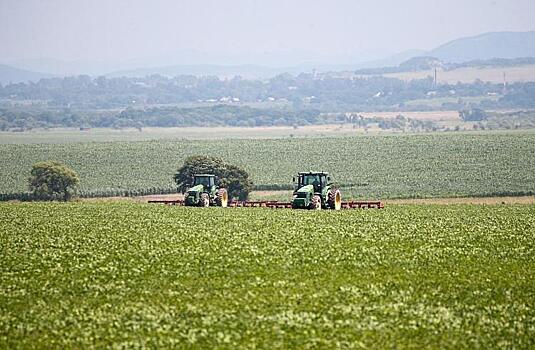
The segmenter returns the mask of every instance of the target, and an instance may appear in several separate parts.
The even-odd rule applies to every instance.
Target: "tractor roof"
[[[194,174],[194,177],[215,177],[215,175],[213,174]]]
[[[301,172],[297,173],[300,175],[305,175],[307,174],[314,175],[318,174],[323,175],[328,175],[328,173],[326,172],[310,171],[306,172]]]

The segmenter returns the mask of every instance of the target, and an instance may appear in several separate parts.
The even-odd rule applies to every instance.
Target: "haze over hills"
[[[229,77],[240,76],[246,79],[270,78],[276,75],[284,73],[297,74],[304,70],[299,67],[282,67],[278,68],[258,65],[222,65],[198,64],[196,65],[177,65],[158,67],[152,67],[115,71],[105,75],[109,77],[141,77],[153,75],[173,76],[182,75],[208,76]]]
[[[407,51],[380,59],[350,64],[331,64],[319,62],[305,62],[298,65],[277,67],[264,65],[216,65],[208,64],[186,65],[176,65],[115,71],[105,75],[111,77],[141,77],[156,74],[167,76],[173,76],[187,74],[199,76],[206,75],[210,75],[222,77],[227,77],[240,76],[247,79],[261,79],[270,78],[276,75],[286,73],[297,75],[304,72],[310,72],[314,70],[320,72],[353,70],[368,67],[375,67],[385,65],[396,65],[424,51],[419,50],[407,50]]]
[[[427,56],[436,57],[446,62],[455,63],[460,63],[473,60],[482,60],[496,58],[535,57],[535,30],[528,32],[495,32],[487,33],[475,36],[462,38],[448,42],[426,53]]]
[[[413,57],[420,56],[436,57],[444,62],[457,63],[475,60],[485,60],[496,58],[535,57],[535,31],[528,32],[494,32],[453,40],[429,51],[415,50],[409,50],[380,59],[366,61],[355,59],[355,63],[333,63],[318,61],[305,62],[297,65],[279,66],[273,66],[258,64],[223,65],[219,64],[188,64],[166,65],[151,67],[143,66],[143,61],[132,61],[121,64],[100,62],[81,61],[75,62],[64,62],[57,60],[27,60],[10,63],[14,66],[0,65],[0,83],[36,81],[42,78],[56,76],[86,74],[95,76],[102,75],[113,77],[125,76],[130,77],[139,77],[156,74],[167,76],[173,76],[185,74],[196,75],[211,75],[223,77],[231,77],[237,75],[247,78],[268,78],[283,73],[298,74],[302,72],[309,72],[315,69],[320,72],[354,70],[358,69],[391,66],[396,66]],[[32,66],[45,73],[40,73],[26,69]]]
[[[17,83],[31,81],[37,81],[43,78],[49,78],[55,76],[51,74],[36,72],[17,68],[1,64],[0,65],[0,83],[2,84]]]

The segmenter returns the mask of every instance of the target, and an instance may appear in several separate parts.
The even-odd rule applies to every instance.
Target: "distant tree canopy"
[[[47,161],[34,164],[31,170],[31,175],[29,179],[29,189],[36,199],[47,200],[60,200],[67,201],[76,196],[77,190],[80,180],[76,173],[71,169],[62,163],[54,161]]]
[[[179,76],[171,78],[155,75],[142,78],[92,78],[88,76],[43,79],[36,83],[9,84],[0,88],[0,130],[22,131],[27,129],[64,127],[75,128],[122,128],[208,126],[241,126],[245,127],[282,125],[286,126],[333,123],[325,116],[331,113],[354,111],[403,111],[436,109],[455,110],[478,108],[489,110],[498,109],[535,109],[535,82],[520,82],[508,84],[506,88],[501,84],[478,81],[471,83],[443,84],[435,86],[432,78],[406,81],[380,76],[371,76],[360,78],[351,74],[338,76],[334,73],[327,73],[318,77],[311,74],[300,74],[296,76],[283,74],[267,80],[221,79],[214,77]],[[473,97],[481,97],[480,102],[473,102]],[[445,99],[440,105],[436,104],[437,99]],[[471,102],[462,102],[466,96]]]
[[[476,108],[472,108],[474,109],[467,110],[463,110],[459,111],[459,115],[462,120],[465,121],[482,121],[487,119],[487,114],[484,110]]]
[[[249,194],[253,188],[253,184],[249,177],[248,173],[244,170],[237,166],[226,163],[220,158],[204,156],[191,156],[186,159],[184,163],[177,171],[174,176],[179,191],[184,192],[193,182],[193,176],[196,174],[202,174],[204,173],[216,175],[219,186],[226,188],[231,198],[237,198],[241,200],[247,199]]]

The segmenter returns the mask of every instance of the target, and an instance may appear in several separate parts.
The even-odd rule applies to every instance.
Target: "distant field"
[[[434,108],[439,108],[445,103],[456,103],[460,100],[468,104],[473,103],[478,104],[484,101],[494,101],[498,100],[501,96],[483,96],[465,97],[461,97],[453,95],[449,97],[431,97],[423,99],[417,99],[408,101],[404,104],[407,106],[426,106]],[[451,111],[451,117],[453,114],[457,114],[457,120],[459,120],[458,111]],[[431,112],[420,112],[423,113],[433,113]],[[438,111],[434,113],[439,113]],[[453,118],[451,120],[455,120]]]
[[[407,118],[415,119],[420,120],[443,121],[460,121],[459,112],[457,111],[416,111],[414,112],[410,111],[404,112],[360,112],[357,113],[367,118],[375,117],[384,118],[394,118],[399,115],[402,115]],[[423,101],[428,101],[426,100],[420,100]]]
[[[250,174],[255,184],[273,189],[291,184],[292,175],[304,170],[321,170],[330,172],[336,182],[345,187],[345,196],[356,198],[435,197],[515,195],[533,194],[535,189],[535,131],[518,132],[485,132],[402,135],[317,138],[245,139],[125,142],[42,144],[0,144],[0,193],[25,192],[31,164],[49,159],[62,161],[75,169],[81,176],[82,192],[103,191],[110,195],[117,189],[139,190],[153,188],[175,188],[171,177],[187,156],[199,154],[217,156],[245,168]]]
[[[334,348],[530,349],[535,346],[535,205],[500,206],[391,206],[383,210],[311,211],[257,209],[181,208],[149,204],[121,203],[52,203],[4,204],[0,208],[0,349],[75,349],[96,348],[125,349],[156,348],[301,349]]]
[[[151,127],[144,128],[140,131],[133,128],[118,129],[106,128],[94,128],[82,131],[74,128],[36,129],[21,132],[9,131],[10,132],[0,131],[0,144],[12,144],[61,143],[135,141],[169,140],[242,139],[297,138],[340,137],[356,136],[367,134],[379,134],[384,135],[402,133],[400,129],[381,129],[375,124],[368,124],[366,130],[362,127],[354,128],[352,123],[340,123],[338,124],[329,124],[309,125],[296,127],[288,126],[252,127],[171,127],[167,128]],[[377,112],[347,111],[353,114],[357,114],[367,118],[380,118],[384,119],[395,118],[400,115],[412,119],[422,121],[433,121],[437,127],[453,127],[458,126],[462,129],[472,129],[474,122],[464,122],[460,119],[458,110],[435,110],[433,111],[411,111]],[[407,101],[406,106],[427,106],[439,109],[443,103],[458,103],[459,97],[452,96],[450,97],[430,98]],[[478,96],[461,98],[466,103],[478,103],[484,100],[496,100],[499,96]],[[325,118],[332,118],[334,113],[324,113]],[[422,132],[419,128],[406,131],[414,133]]]
[[[178,141],[183,140],[261,139],[286,138],[313,138],[357,136],[367,134],[395,134],[401,132],[397,130],[382,130],[376,127],[370,127],[366,132],[362,129],[354,129],[350,123],[345,124],[333,124],[304,126],[296,128],[290,127],[256,127],[252,128],[242,127],[201,127],[143,128],[142,132],[135,129],[123,129],[119,130],[99,128],[86,131],[80,131],[76,129],[64,129],[42,130],[38,129],[22,132],[0,132],[0,144],[34,144],[107,142],[126,141],[130,142],[137,141],[168,140]],[[459,121],[458,112],[445,111],[447,112],[412,112],[392,113],[388,112],[366,113],[358,113],[370,117],[374,116],[388,118],[393,118],[400,114],[410,118],[418,119],[427,118],[451,121]]]
[[[270,127],[221,127],[143,128],[141,132],[135,129],[93,129],[86,131],[81,131],[74,129],[35,130],[23,132],[0,132],[0,144],[35,143],[95,142],[128,141],[172,140],[193,139],[255,139],[301,137],[332,137],[349,136],[363,133],[363,131],[353,129],[351,125],[329,124],[325,125],[312,125],[295,128],[290,126]],[[437,112],[415,112],[433,115]]]
[[[506,72],[506,81],[510,83],[513,82],[530,82],[535,81],[535,64],[515,67],[485,67],[481,68],[473,67],[461,68],[449,71],[438,71],[437,77],[438,83],[456,84],[457,82],[468,83],[472,83],[477,79],[494,83],[503,83],[503,73]],[[384,76],[404,80],[422,79],[430,76],[434,76],[434,70],[426,71],[394,73],[384,74]]]

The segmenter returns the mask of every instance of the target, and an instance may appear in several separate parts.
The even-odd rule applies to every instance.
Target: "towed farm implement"
[[[226,189],[216,187],[214,175],[205,174],[199,175],[195,175],[194,186],[187,191],[185,195],[185,199],[163,200],[149,200],[148,203],[157,203],[169,205],[188,206],[198,206],[205,207],[211,205],[236,208],[242,207],[281,208],[306,209],[318,210],[323,209],[339,210],[342,209],[367,209],[369,208],[380,209],[384,208],[384,204],[380,201],[342,201],[341,192],[329,181],[331,180],[327,173],[323,172],[298,172],[298,178],[292,180],[296,185],[290,202],[276,201],[229,201],[227,205],[227,193]],[[203,187],[203,181],[211,181]],[[202,200],[205,196],[206,200]]]
[[[232,208],[253,207],[268,208],[277,209],[288,208],[292,208],[292,202],[272,201],[233,201],[228,204],[228,207]],[[380,201],[342,201],[341,204],[340,209],[380,209],[384,208],[384,203]],[[177,199],[175,200],[149,200],[148,203],[157,203],[161,204],[183,206],[185,205],[185,201],[181,199]]]

